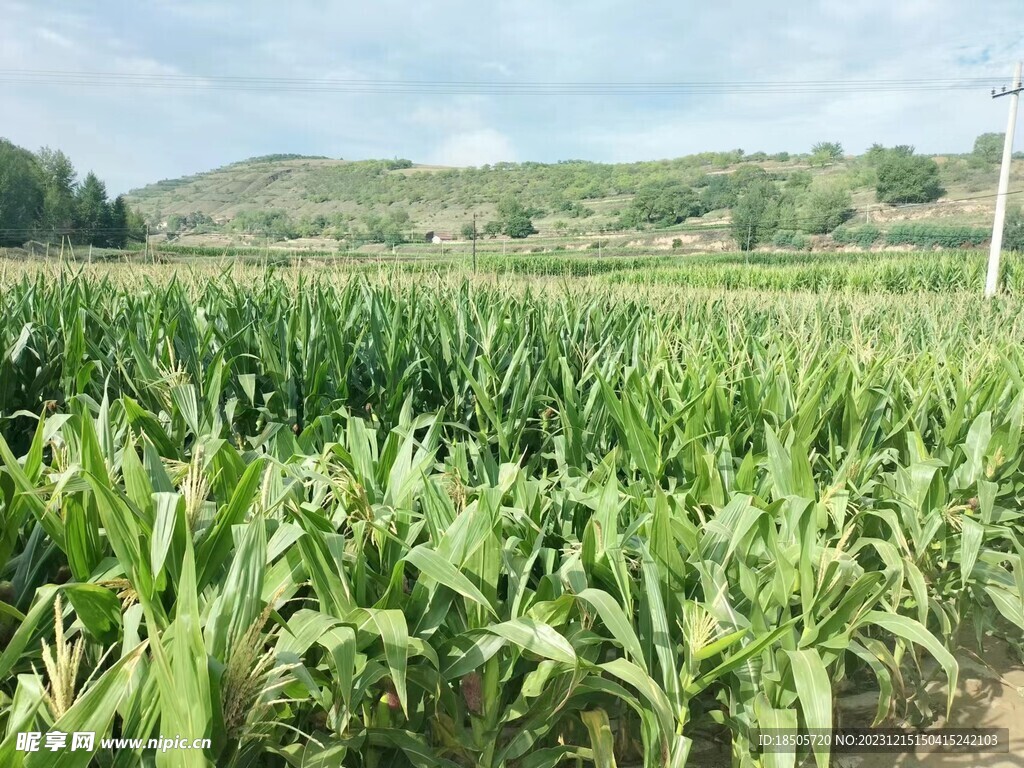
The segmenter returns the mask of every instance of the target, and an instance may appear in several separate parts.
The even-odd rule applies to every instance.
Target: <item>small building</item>
[[[454,237],[452,233],[444,232],[437,232],[431,231],[426,233],[424,242],[436,244],[440,244],[446,242],[454,241]]]

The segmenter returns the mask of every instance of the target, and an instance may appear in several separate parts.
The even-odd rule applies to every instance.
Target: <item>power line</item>
[[[0,69],[0,83],[89,87],[128,87],[170,90],[226,90],[249,91],[378,94],[542,96],[604,96],[703,95],[731,93],[758,94],[867,93],[923,91],[975,90],[1000,84],[1004,79],[996,75],[967,77],[880,79],[761,81],[554,81],[391,80],[383,79],[329,79],[270,77],[214,76],[18,69]]]

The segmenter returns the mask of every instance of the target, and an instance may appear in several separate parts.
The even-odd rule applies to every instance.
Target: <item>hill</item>
[[[990,159],[975,154],[935,156],[942,195],[933,204],[895,207],[877,203],[877,155],[879,147],[865,155],[824,157],[819,154],[705,153],[668,160],[617,164],[572,160],[555,163],[502,163],[473,169],[419,165],[406,160],[345,160],[293,155],[273,155],[241,161],[202,174],[159,182],[128,193],[129,203],[146,217],[157,232],[263,234],[279,239],[323,236],[348,237],[387,217],[394,217],[404,231],[420,233],[431,230],[456,233],[475,214],[481,225],[498,217],[499,203],[512,197],[523,206],[542,235],[575,234],[723,223],[749,183],[767,178],[789,198],[792,229],[804,230],[812,192],[838,189],[849,201],[845,218],[876,222],[927,220],[966,226],[984,226],[990,219],[998,166]],[[1024,162],[1016,160],[1012,178],[1014,191],[1024,189]]]

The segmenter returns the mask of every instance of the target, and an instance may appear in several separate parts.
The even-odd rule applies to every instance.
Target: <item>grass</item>
[[[1023,313],[1015,293],[991,304],[951,283],[935,293],[782,290],[797,264],[760,263],[747,269],[780,274],[773,292],[737,289],[719,277],[737,266],[716,255],[689,267],[647,265],[576,280],[489,271],[478,278],[394,268],[354,273],[333,267],[82,267],[78,272],[18,265],[0,272],[0,515],[0,618],[0,764],[21,765],[13,734],[20,729],[211,737],[211,749],[155,757],[169,765],[548,766],[563,764],[683,766],[696,742],[725,740],[737,765],[773,765],[752,738],[759,727],[828,727],[842,680],[879,692],[875,722],[929,722],[936,714],[926,692],[938,677],[954,691],[960,638],[996,634],[1017,642],[1024,627],[1020,461],[1024,402]],[[154,755],[128,750],[94,755],[96,765],[133,766]],[[703,287],[672,284],[685,269],[708,276]],[[860,259],[838,257],[821,269],[866,269]],[[827,765],[827,750],[800,756]]]

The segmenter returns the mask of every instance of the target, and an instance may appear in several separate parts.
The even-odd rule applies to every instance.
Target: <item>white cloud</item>
[[[1005,72],[993,85],[1004,83],[1024,47],[1020,29],[999,20],[1018,16],[1020,0],[905,0],[820,0],[782,5],[745,0],[701,6],[656,0],[639,12],[626,0],[510,0],[471,4],[462,0],[381,0],[354,8],[308,0],[250,0],[244,13],[225,0],[113,0],[89,5],[0,0],[5,12],[0,32],[0,69],[42,68],[66,71],[408,81],[634,82],[852,80],[958,77]],[[1005,105],[987,98],[987,87],[974,91],[749,94],[672,97],[527,97],[193,89],[85,88],[0,83],[4,113],[18,116],[0,129],[14,142],[33,149],[44,143],[66,150],[81,170],[95,169],[114,191],[213,167],[255,154],[299,152],[349,158],[394,157],[456,165],[492,163],[501,160],[584,158],[599,161],[653,159],[712,149],[803,151],[817,140],[837,140],[855,152],[875,142],[915,144],[921,151],[967,151],[978,132],[1003,130]]]
[[[46,27],[41,27],[36,30],[37,35],[44,41],[68,50],[73,50],[76,46],[73,40],[62,34]]]
[[[507,136],[494,129],[485,128],[474,130],[455,133],[444,139],[430,157],[430,164],[458,166],[477,166],[504,161],[515,161],[516,155],[511,141]]]

